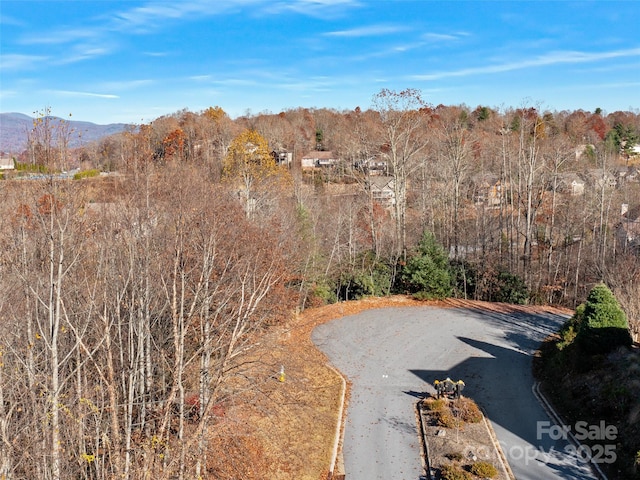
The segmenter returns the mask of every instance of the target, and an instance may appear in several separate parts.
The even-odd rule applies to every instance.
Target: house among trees
[[[301,161],[301,165],[302,169],[310,169],[328,167],[334,166],[338,162],[337,158],[332,151],[323,151],[315,150],[308,153],[302,157]]]
[[[618,186],[623,182],[626,180],[626,176],[629,170],[627,166],[623,166],[622,165],[615,167],[612,169],[612,173],[616,179],[616,182]]]
[[[394,177],[386,176],[374,176],[369,179],[366,186],[371,193],[373,200],[382,206],[390,208],[396,203],[394,184]]]
[[[585,191],[585,181],[577,174],[573,172],[569,172],[561,175],[558,187],[558,189],[561,193],[565,193],[569,194],[573,196],[577,196],[584,195]]]
[[[628,204],[623,204],[621,210],[622,217],[620,222],[616,226],[616,235],[619,245],[624,251],[633,250],[640,253],[640,204],[630,209]]]
[[[626,182],[640,182],[640,171],[637,167],[633,166],[629,166],[631,167],[628,167],[628,171],[625,177]]]
[[[274,159],[277,165],[291,166],[293,158],[292,152],[282,151],[278,151],[274,150],[271,151],[271,155]]]
[[[388,175],[389,171],[387,162],[376,157],[372,157],[365,160],[358,161],[354,162],[354,167],[369,175]]]
[[[638,168],[634,166],[618,166],[613,170],[613,174],[614,174],[617,180],[617,186],[620,187],[623,183],[630,182],[638,182]]]
[[[598,188],[602,188],[603,184],[607,188],[615,188],[617,185],[617,181],[615,176],[610,172],[602,168],[590,169],[588,173],[588,183],[592,186]]]
[[[472,180],[473,188],[474,201],[476,205],[483,205],[487,207],[496,207],[502,204],[505,199],[505,193],[502,182],[498,176],[492,173],[485,173],[474,176]]]

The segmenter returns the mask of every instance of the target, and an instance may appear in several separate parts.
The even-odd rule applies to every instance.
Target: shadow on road
[[[527,427],[526,422],[521,421],[526,417],[515,417],[513,422],[508,421],[510,417],[505,415],[504,408],[518,409],[518,404],[503,405],[502,399],[518,397],[521,390],[526,388],[528,396],[530,392],[531,384],[522,382],[522,369],[523,363],[530,363],[530,357],[521,352],[465,337],[458,336],[457,339],[474,348],[491,356],[471,356],[462,362],[447,370],[432,370],[412,369],[411,372],[427,384],[427,393],[435,393],[433,386],[434,381],[449,378],[455,381],[462,380],[465,384],[463,395],[473,399],[482,408],[486,411],[492,421],[501,421],[505,423],[504,428],[521,437],[526,439]],[[496,371],[504,371],[505,365],[509,371],[503,373],[500,377],[496,377]]]
[[[572,452],[566,441],[552,439],[539,433],[539,422],[550,421],[532,393],[533,377],[531,370],[531,355],[525,351],[534,351],[539,342],[519,319],[517,324],[523,331],[505,331],[505,338],[514,348],[507,348],[463,336],[455,337],[473,349],[469,357],[447,370],[411,369],[410,371],[428,385],[427,393],[435,393],[433,386],[434,381],[450,378],[454,381],[465,381],[464,395],[475,400],[496,428],[505,430],[510,439],[509,446],[502,445],[517,478],[536,478],[536,471],[539,467],[561,479],[579,479],[592,478],[590,468],[583,464],[577,465],[575,456],[567,457],[566,452]],[[404,392],[417,397],[416,392]]]

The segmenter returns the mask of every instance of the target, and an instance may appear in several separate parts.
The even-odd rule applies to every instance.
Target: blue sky
[[[409,88],[421,90],[428,104],[484,106],[501,109],[531,105],[544,110],[639,110],[640,98],[640,1],[490,1],[244,0],[100,1],[84,0],[56,1],[0,0],[0,111],[31,114],[49,107],[54,115],[98,123],[143,123],[183,109],[198,112],[210,106],[220,106],[232,116],[302,107],[345,109],[370,108],[372,97],[383,88],[398,90]]]

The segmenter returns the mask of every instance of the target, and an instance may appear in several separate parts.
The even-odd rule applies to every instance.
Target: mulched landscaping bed
[[[425,455],[431,479],[464,479],[475,480],[481,478],[491,478],[495,480],[510,480],[514,478],[508,467],[489,423],[475,403],[471,399],[464,397],[457,399],[427,397],[419,401],[417,406],[425,450]],[[491,471],[491,465],[495,470],[495,474],[475,474],[470,472]]]

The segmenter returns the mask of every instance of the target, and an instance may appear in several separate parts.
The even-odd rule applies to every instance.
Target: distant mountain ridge
[[[25,150],[28,139],[28,133],[32,130],[34,118],[24,114],[18,113],[0,113],[0,152],[18,154]],[[56,117],[50,117],[55,121],[64,121],[68,123],[73,133],[72,133],[69,147],[74,148],[87,144],[107,136],[122,132],[131,125],[120,123],[101,125],[89,122],[63,119]]]

